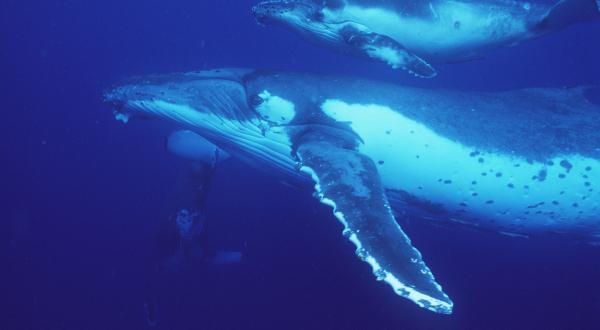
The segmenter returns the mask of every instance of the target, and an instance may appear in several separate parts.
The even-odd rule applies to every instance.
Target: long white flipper
[[[377,279],[387,282],[398,295],[402,296],[431,311],[448,314],[452,312],[453,303],[442,289],[423,260],[419,251],[413,247],[410,240],[397,223],[389,206],[375,166],[372,160],[356,151],[344,148],[334,141],[329,141],[326,136],[310,134],[303,138],[297,149],[297,155],[302,164],[301,170],[310,175],[316,183],[315,188],[322,203],[333,206],[335,216],[344,224],[344,235],[356,245],[356,253],[364,261],[370,264]]]

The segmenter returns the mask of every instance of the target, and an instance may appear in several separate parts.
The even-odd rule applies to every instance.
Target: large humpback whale
[[[600,18],[600,0],[561,0],[554,5],[508,0],[487,0],[483,1],[465,0],[392,1],[386,0],[271,0],[260,3],[253,8],[254,17],[262,24],[279,25],[297,32],[311,41],[339,51],[384,62],[394,68],[402,68],[420,77],[433,77],[437,73],[429,63],[462,61],[480,57],[487,50],[503,46],[514,45],[524,40],[540,36],[578,22]]]
[[[395,219],[393,210],[413,212],[430,221],[468,224],[512,234],[556,233],[600,239],[600,106],[597,102],[597,88],[554,89],[550,88],[528,89],[493,93],[417,89],[355,79],[239,69],[221,69],[133,79],[106,92],[105,98],[120,119],[138,116],[162,118],[201,135],[230,154],[277,175],[314,180],[316,193],[322,203],[332,206],[335,217],[344,225],[343,235],[356,245],[357,256],[372,266],[375,277],[391,285],[397,294],[435,312],[451,313],[453,305]]]

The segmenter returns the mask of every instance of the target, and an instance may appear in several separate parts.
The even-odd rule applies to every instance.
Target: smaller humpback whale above
[[[258,23],[264,25],[279,25],[296,32],[310,41],[344,53],[383,62],[395,69],[403,69],[419,77],[431,78],[437,75],[431,63],[448,63],[480,58],[485,51],[499,47],[515,45],[522,41],[540,36],[576,23],[600,18],[600,0],[562,0],[552,6],[544,4],[506,0],[487,0],[483,1],[461,0],[399,1],[377,0],[272,0],[259,3],[251,9]]]
[[[540,88],[498,92],[477,92],[418,89],[364,80],[297,73],[256,71],[239,69],[221,69],[140,78],[118,86],[105,93],[105,101],[113,107],[117,118],[153,117],[160,118],[200,135],[235,158],[266,171],[277,179],[312,180],[318,201],[332,207],[334,215],[343,226],[342,235],[355,245],[357,257],[371,266],[375,278],[391,286],[396,294],[434,312],[451,314],[454,304],[440,285],[422,256],[396,220],[397,215],[410,215],[423,221],[474,226],[512,236],[553,234],[599,241],[600,234],[600,105],[597,101],[598,89],[590,86],[566,89]]]

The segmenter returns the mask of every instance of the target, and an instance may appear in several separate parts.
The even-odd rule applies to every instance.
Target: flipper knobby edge
[[[295,141],[295,156],[299,164],[299,170],[310,177],[315,185],[316,196],[320,202],[333,208],[333,214],[344,226],[343,233],[355,246],[358,257],[369,264],[377,280],[385,282],[391,286],[396,294],[410,300],[419,306],[437,313],[450,314],[453,308],[453,303],[435,279],[431,271],[424,261],[421,254],[413,245],[396,220],[392,211],[382,182],[375,163],[370,157],[360,152],[357,147],[358,141],[347,138],[344,131],[323,129],[319,127],[313,127],[297,137]]]
[[[307,166],[301,166],[300,171],[310,176],[315,184],[314,188],[321,203],[331,207],[334,215],[344,226],[343,235],[351,241],[356,246],[356,253],[359,258],[370,265],[373,273],[378,281],[383,281],[390,285],[395,293],[412,301],[420,307],[424,308],[437,313],[446,314],[452,314],[453,308],[453,303],[447,295],[443,291],[441,286],[434,282],[436,287],[442,295],[442,300],[422,293],[410,286],[406,285],[390,272],[385,270],[376,259],[363,248],[362,244],[357,235],[349,228],[349,224],[342,212],[338,211],[336,203],[325,196],[321,188],[319,177],[313,169]],[[433,280],[433,275],[423,263],[424,268],[421,270],[422,274],[429,277]],[[406,240],[410,243],[410,239],[404,235]],[[418,254],[420,262],[420,253],[414,249]],[[416,259],[410,261],[419,262]]]

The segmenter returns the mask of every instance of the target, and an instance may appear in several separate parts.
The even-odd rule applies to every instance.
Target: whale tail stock
[[[600,18],[600,0],[561,0],[554,5],[542,19],[542,20],[537,23],[537,28],[541,30],[554,30],[561,29],[576,23]]]

